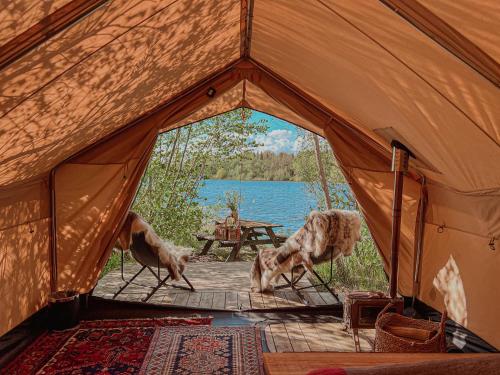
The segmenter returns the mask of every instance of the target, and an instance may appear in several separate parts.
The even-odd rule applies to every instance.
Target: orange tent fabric
[[[360,2],[259,0],[198,1],[178,0],[53,1],[49,6],[35,5],[27,0],[16,0],[0,10],[0,100],[0,291],[3,296],[0,335],[6,332],[45,305],[51,288],[75,288],[85,293],[93,287],[112,246],[118,228],[130,204],[157,134],[242,106],[266,112],[327,137],[358,200],[388,270],[393,177],[390,171],[390,140],[400,140],[416,155],[405,183],[400,254],[399,292],[408,296],[414,291],[419,299],[442,311],[445,305],[451,318],[500,348],[499,298],[500,180],[500,92],[500,20],[496,1],[482,0],[472,5],[465,1],[389,0]],[[424,202],[423,235],[419,238],[419,208]],[[419,242],[423,256],[418,268],[415,261]],[[210,87],[216,95],[206,95]]]

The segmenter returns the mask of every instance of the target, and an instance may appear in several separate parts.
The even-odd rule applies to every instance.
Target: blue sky
[[[258,148],[258,151],[272,151],[276,153],[282,152],[293,153],[297,150],[298,143],[300,142],[300,138],[298,134],[296,126],[285,121],[266,114],[255,111],[252,111],[251,119],[257,121],[261,119],[266,119],[270,130],[266,136],[258,136],[254,139],[259,143],[263,145]]]

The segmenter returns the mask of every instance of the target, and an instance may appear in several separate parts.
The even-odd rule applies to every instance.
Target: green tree
[[[224,166],[220,166],[220,162],[214,161],[207,166],[206,177],[214,179],[223,179],[262,180],[284,181],[297,180],[293,166],[295,156],[293,154],[285,153],[276,154],[270,151],[260,152],[247,151],[236,159],[226,160]],[[240,176],[240,169],[242,172]]]
[[[228,163],[233,163],[258,145],[251,139],[258,134],[265,134],[268,128],[265,121],[251,121],[251,110],[239,109],[194,124],[186,127],[170,131],[159,136],[158,140],[134,202],[133,209],[146,219],[161,237],[188,246],[196,244],[193,233],[198,232],[207,216],[207,212],[199,203],[199,190],[206,174],[206,169],[209,164],[217,170],[223,170]]]
[[[293,166],[297,179],[306,183],[307,191],[310,194],[317,200],[319,209],[323,210],[327,208],[324,190],[321,185],[320,171],[317,166],[317,159],[315,149],[314,134],[303,129],[299,134],[301,140],[299,149],[293,162]],[[332,207],[342,209],[354,209],[358,206],[350,190],[334,155],[328,142],[324,139],[320,138],[319,144],[321,156],[327,181]]]

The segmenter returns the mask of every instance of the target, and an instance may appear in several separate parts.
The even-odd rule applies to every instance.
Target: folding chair
[[[292,268],[290,280],[285,274],[281,274],[286,283],[275,287],[275,289],[281,289],[290,287],[294,291],[304,304],[308,304],[308,302],[299,291],[306,289],[315,288],[319,286],[323,286],[340,304],[340,300],[337,294],[331,289],[329,285],[333,279],[333,275],[334,247],[330,245],[330,248],[326,251],[319,257],[311,257],[313,264],[316,265],[324,263],[330,260],[330,273],[328,281],[324,281],[320,275],[313,269],[312,272],[315,277],[319,280],[318,284],[311,285],[309,286],[297,287],[298,282],[300,281],[307,272],[305,269],[297,278],[294,278],[294,270]]]
[[[167,285],[166,283],[170,278],[169,274],[163,278],[161,276],[161,269],[166,267],[162,265],[159,256],[155,254],[145,240],[145,236],[144,232],[132,233],[132,245],[130,246],[130,250],[133,257],[140,265],[142,265],[141,269],[128,280],[125,280],[124,273],[124,250],[122,250],[121,259],[121,278],[125,283],[113,296],[114,299],[131,284],[141,286],[147,288],[152,288],[145,298],[141,300],[146,303],[162,286]],[[153,286],[145,285],[132,282],[146,269],[150,271],[155,277],[157,281],[157,285]],[[181,289],[195,291],[193,286],[185,275],[181,274],[183,280],[187,283],[189,287],[171,284],[170,286]]]

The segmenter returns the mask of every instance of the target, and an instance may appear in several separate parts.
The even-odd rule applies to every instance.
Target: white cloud
[[[305,138],[302,136],[297,136],[295,140],[292,148],[292,152],[295,154],[299,152],[304,146]]]
[[[289,130],[283,129],[277,129],[271,131],[266,135],[258,135],[253,139],[262,146],[256,147],[256,151],[262,152],[263,151],[270,151],[276,153],[285,152],[290,153],[294,153],[297,151],[298,143],[300,137],[297,137],[296,134]]]

